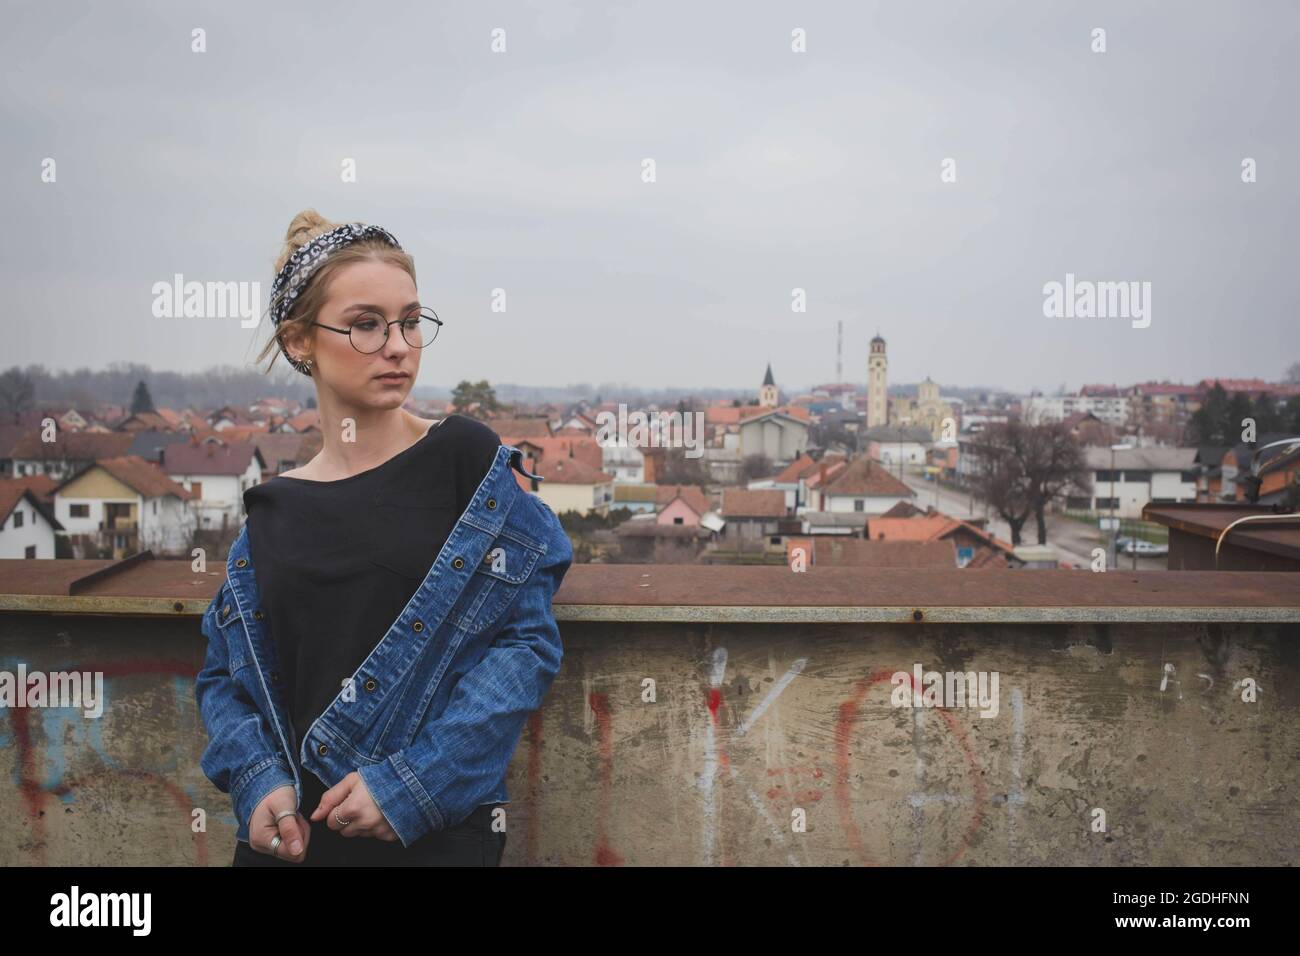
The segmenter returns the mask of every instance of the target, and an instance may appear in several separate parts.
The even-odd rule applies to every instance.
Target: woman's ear
[[[299,326],[286,330],[280,334],[280,338],[289,354],[297,359],[301,359],[311,354],[312,338],[307,331]]]

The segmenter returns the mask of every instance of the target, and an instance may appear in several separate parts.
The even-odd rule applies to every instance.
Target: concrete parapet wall
[[[505,865],[943,865],[1285,865],[1300,862],[1300,626],[1289,622],[924,624],[611,621],[562,619],[566,659],[544,707],[530,718],[510,768]],[[0,613],[0,670],[103,671],[107,704],[98,719],[68,709],[22,708],[0,711],[6,813],[0,815],[0,864],[229,864],[235,827],[228,797],[211,786],[197,765],[206,740],[192,688],[205,649],[194,616],[156,618]],[[979,708],[893,707],[918,662],[925,671],[998,673],[997,715],[981,718]],[[196,808],[206,815],[206,832],[191,832]],[[1257,687],[1255,703],[1241,700],[1247,678]]]

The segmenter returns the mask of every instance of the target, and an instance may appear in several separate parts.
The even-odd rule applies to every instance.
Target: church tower
[[[769,361],[764,379],[760,389],[759,406],[774,408],[778,406],[778,391],[773,376]]]
[[[878,334],[870,341],[867,375],[867,412],[866,423],[868,428],[885,425],[888,421],[887,404],[887,364],[885,340]]]

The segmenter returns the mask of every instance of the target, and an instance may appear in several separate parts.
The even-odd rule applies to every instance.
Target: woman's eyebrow
[[[342,314],[347,314],[359,311],[373,311],[383,313],[382,307],[371,304],[355,304],[344,309]],[[420,305],[419,301],[415,301],[403,307],[403,311],[418,307]]]

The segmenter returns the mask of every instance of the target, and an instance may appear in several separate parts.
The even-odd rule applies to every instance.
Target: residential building
[[[1197,494],[1198,468],[1196,462],[1198,450],[1194,447],[1144,447],[1113,451],[1107,447],[1088,446],[1083,450],[1091,481],[1090,489],[1071,489],[1066,498],[1066,508],[1096,512],[1101,517],[1112,513],[1118,518],[1138,518],[1148,503],[1164,504],[1195,502]]]
[[[200,529],[215,530],[238,526],[244,518],[243,494],[249,488],[261,482],[266,465],[260,452],[252,442],[226,442],[220,438],[210,437],[203,440],[167,446],[161,450],[161,468],[167,476],[194,494],[194,508]]]
[[[169,478],[156,467],[138,456],[120,456],[96,461],[72,475],[53,490],[55,517],[69,538],[75,557],[98,557],[101,549],[116,558],[147,549],[163,554],[183,554],[189,547],[195,525],[195,515],[188,505],[197,496]]]
[[[14,478],[45,473],[57,481],[62,481],[98,460],[126,455],[135,439],[133,432],[77,432],[57,428],[50,432],[40,428],[27,431],[15,444],[11,452]],[[48,435],[52,440],[43,440]]]
[[[607,515],[613,502],[614,477],[578,458],[558,457],[544,457],[534,465],[526,466],[528,470],[543,477],[535,493],[558,515],[571,511],[581,515],[596,514],[602,516]]]
[[[765,551],[782,547],[782,526],[791,512],[786,508],[786,493],[776,489],[751,489],[727,487],[722,490],[720,514],[725,523],[720,536],[727,549],[740,551],[753,550]]]
[[[52,559],[56,556],[55,545],[56,533],[63,530],[50,507],[45,503],[24,479],[2,479],[0,483],[0,558]]]
[[[836,512],[861,512],[865,514],[881,514],[902,501],[908,501],[915,497],[915,492],[881,465],[864,455],[854,459],[820,490],[816,510]]]

